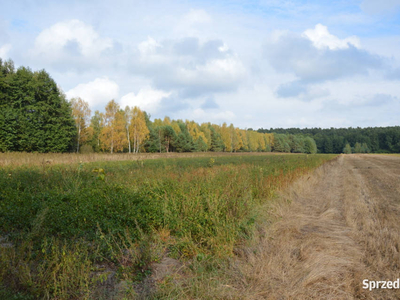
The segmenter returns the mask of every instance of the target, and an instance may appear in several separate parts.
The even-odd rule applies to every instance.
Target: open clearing
[[[337,159],[320,167],[312,176],[301,179],[283,197],[292,201],[290,205],[281,204],[276,210],[281,219],[268,229],[268,236],[257,247],[244,250],[241,258],[233,268],[236,278],[231,298],[247,299],[400,299],[400,290],[384,289],[370,291],[363,289],[362,281],[366,279],[371,280],[395,280],[399,277],[400,265],[399,245],[400,239],[399,221],[400,213],[400,158],[395,156],[375,155],[342,155]]]

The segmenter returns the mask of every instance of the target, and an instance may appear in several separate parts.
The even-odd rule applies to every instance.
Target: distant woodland
[[[280,128],[270,129],[259,129],[258,132],[263,133],[271,133],[289,135],[303,135],[311,137],[315,140],[319,153],[341,153],[350,151],[356,153],[400,153],[400,126],[393,126],[393,127],[343,128],[334,128],[326,129],[316,128],[304,129],[294,128],[284,129]]]
[[[103,112],[96,110],[93,114],[86,100],[79,98],[68,100],[56,83],[45,70],[35,71],[25,67],[15,68],[12,60],[4,61],[0,60],[0,151],[51,152],[108,152],[112,153],[123,152],[135,153],[142,152],[194,152],[198,151],[251,152],[324,153],[339,153],[400,152],[400,127],[331,129],[272,129],[246,130],[224,123],[220,125],[208,123],[199,124],[194,121],[172,120],[168,117],[151,121],[149,114],[137,107],[120,107],[116,101],[110,100]]]

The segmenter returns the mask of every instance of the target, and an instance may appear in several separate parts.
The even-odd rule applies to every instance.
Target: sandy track
[[[281,219],[267,230],[267,237],[255,248],[244,250],[242,259],[235,267],[237,281],[235,298],[250,299],[400,299],[400,290],[376,290],[370,291],[363,289],[362,281],[366,279],[373,280],[395,280],[400,277],[400,157],[369,155],[343,155],[334,161],[324,165],[311,176],[298,181],[291,190],[286,192],[282,197],[291,201],[291,205],[282,205],[276,208],[276,213]]]

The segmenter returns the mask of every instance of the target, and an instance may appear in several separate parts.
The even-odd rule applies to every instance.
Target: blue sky
[[[45,0],[3,1],[0,12],[0,58],[12,58],[17,66],[29,66],[34,70],[46,68],[69,98],[80,97],[88,101],[92,109],[102,110],[109,100],[114,99],[123,107],[137,105],[151,114],[152,118],[168,116],[177,119],[190,119],[198,122],[231,123],[242,128],[297,127],[349,127],[388,126],[399,125],[400,103],[400,0],[318,1],[275,0],[243,1],[130,1],[126,0],[80,1],[49,1]]]

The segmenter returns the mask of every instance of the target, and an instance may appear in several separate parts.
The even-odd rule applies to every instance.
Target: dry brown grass
[[[249,155],[281,155],[283,154],[290,155],[290,153],[252,152],[240,152],[236,153],[214,152],[202,152],[180,153],[142,153],[138,154],[130,153],[116,153],[112,154],[108,153],[92,153],[88,154],[66,153],[36,153],[14,152],[10,152],[8,153],[0,153],[0,167],[21,166],[21,165],[28,166],[48,165],[57,164],[70,164],[82,162],[111,161],[143,160],[148,159],[171,158],[181,158],[204,157],[238,156]]]
[[[400,159],[393,157],[383,157],[350,155],[340,157],[337,161],[322,166],[311,176],[301,179],[281,196],[281,200],[290,200],[291,204],[286,201],[278,201],[274,211],[278,220],[267,232],[267,236],[255,247],[242,249],[240,257],[233,265],[233,288],[229,298],[236,299],[400,299],[400,290],[375,290],[371,292],[362,288],[362,280],[395,280],[399,277],[400,265],[399,246],[400,242],[399,221],[400,211],[398,193],[400,189],[398,177],[400,173]]]

